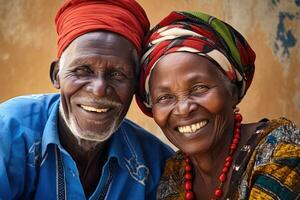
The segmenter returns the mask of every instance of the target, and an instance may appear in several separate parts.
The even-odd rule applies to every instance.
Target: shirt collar
[[[42,155],[44,158],[44,155],[47,149],[47,146],[50,144],[55,144],[59,146],[60,146],[59,138],[58,133],[58,111],[60,99],[58,98],[49,109],[48,112],[48,119],[45,126],[43,133],[42,140]]]
[[[114,133],[113,134],[109,141],[109,144],[107,148],[109,148],[108,155],[108,160],[115,158],[121,168],[126,168],[125,165],[126,164],[124,158],[127,158],[132,155],[127,155],[130,154],[131,154],[130,149],[130,147],[128,147],[128,143],[125,140],[125,133],[124,126],[121,125],[123,124],[125,120],[124,120],[116,132]]]

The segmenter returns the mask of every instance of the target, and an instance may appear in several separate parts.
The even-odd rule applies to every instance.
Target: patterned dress
[[[278,199],[283,200],[300,199],[300,131],[292,122],[283,118],[266,122],[263,126],[259,127],[255,133],[241,149],[237,158],[233,166],[233,170],[229,190],[225,199],[235,200],[240,199],[261,199],[265,200]],[[163,175],[160,182],[157,193],[157,199],[172,200],[184,200],[184,167],[185,165],[183,152],[179,152],[167,161]]]

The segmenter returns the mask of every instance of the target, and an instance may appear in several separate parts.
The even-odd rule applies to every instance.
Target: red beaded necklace
[[[220,183],[216,188],[214,194],[214,195],[211,199],[211,200],[215,200],[223,196],[223,186],[227,178],[227,174],[231,166],[233,158],[233,155],[238,145],[240,138],[240,132],[242,117],[242,115],[238,113],[235,113],[234,118],[235,121],[233,138],[231,143],[229,152],[225,160],[225,163],[220,176],[219,177]],[[194,199],[194,194],[192,190],[193,189],[192,178],[193,180],[192,171],[192,167],[190,159],[186,154],[185,161],[185,171],[184,180],[185,196],[185,200],[190,200]]]

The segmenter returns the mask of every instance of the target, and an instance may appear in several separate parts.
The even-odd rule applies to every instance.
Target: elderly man
[[[141,54],[141,43],[149,28],[149,23],[144,11],[138,3],[132,0],[69,0],[59,10],[56,17],[56,23],[58,35],[58,61],[51,63],[51,79],[54,87],[60,90],[60,94],[49,94],[18,97],[10,100],[0,105],[0,199],[131,199],[155,199],[156,190],[165,161],[172,153],[171,149],[166,146],[153,136],[127,119],[123,120],[129,108],[136,85],[136,76],[138,72],[138,59]]]

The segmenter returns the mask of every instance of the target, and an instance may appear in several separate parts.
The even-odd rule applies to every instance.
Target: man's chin
[[[114,122],[113,121],[112,126],[108,127],[109,128],[103,130],[103,127],[101,130],[101,127],[93,129],[94,130],[87,130],[87,127],[84,131],[82,128],[79,128],[78,125],[76,129],[73,123],[73,131],[72,129],[73,134],[77,139],[82,140],[98,143],[104,142],[110,138],[119,127],[120,125],[120,123]]]

